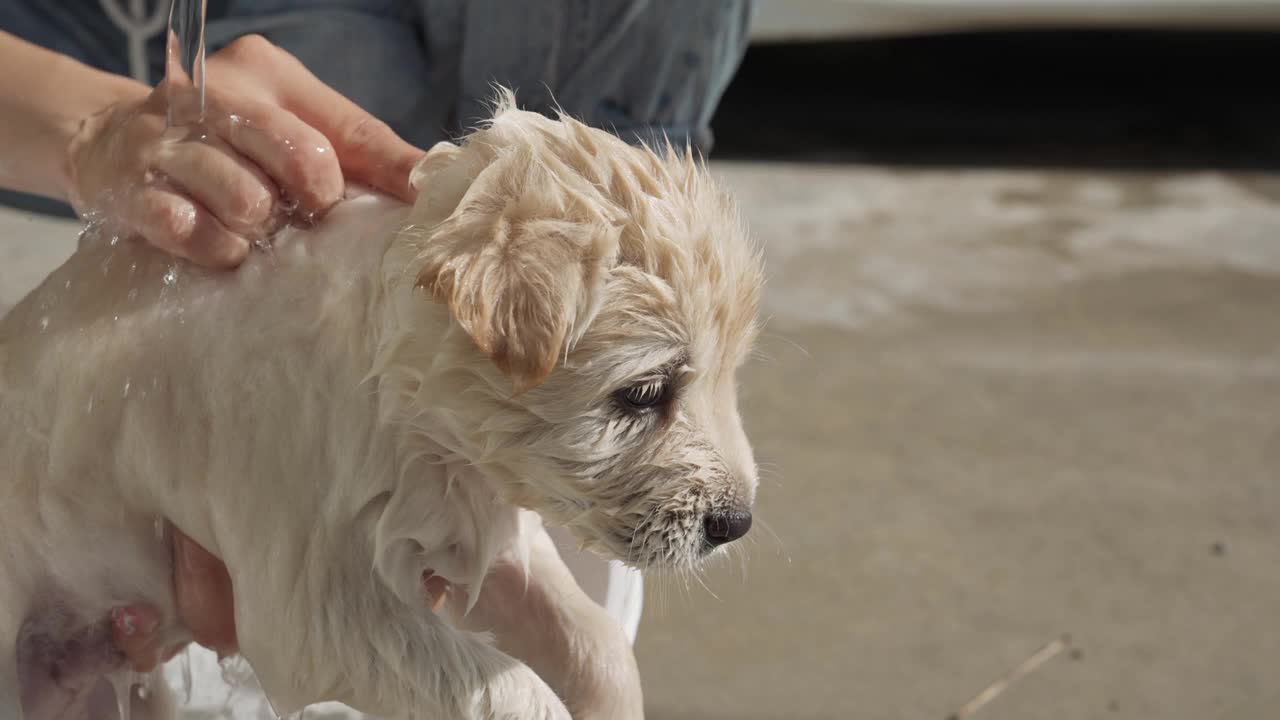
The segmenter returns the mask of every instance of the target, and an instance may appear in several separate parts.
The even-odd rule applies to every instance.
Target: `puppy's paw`
[[[502,678],[488,689],[488,718],[492,720],[573,720],[565,705],[552,689],[533,671],[526,666],[519,665],[504,672]]]
[[[644,707],[638,684],[627,684],[624,679],[619,687],[598,689],[588,697],[575,699],[572,703],[573,708],[572,717],[576,720],[644,720]]]
[[[582,625],[570,644],[579,652],[574,661],[577,670],[567,678],[563,691],[575,720],[644,720],[644,707],[640,676],[630,642],[620,626],[602,613],[583,613],[577,615]],[[593,616],[597,622],[587,624],[587,620]]]
[[[576,720],[643,720],[644,716],[643,704],[608,702],[603,702],[576,707],[572,716]]]

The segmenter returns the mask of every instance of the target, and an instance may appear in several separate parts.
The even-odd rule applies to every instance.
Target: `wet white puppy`
[[[133,243],[94,242],[81,249],[0,323],[0,720],[16,716],[15,644],[19,629],[55,606],[87,622],[114,606],[144,599],[173,617],[167,546],[156,539],[156,518],[166,518],[225,561],[233,578],[239,643],[279,713],[329,699],[387,717],[504,718],[641,717],[643,709],[635,662],[623,631],[578,589],[535,516],[566,526],[587,546],[640,567],[687,568],[748,530],[757,473],[736,406],[735,373],[753,341],[762,268],[730,202],[688,153],[651,153],[568,119],[553,120],[514,109],[508,97],[488,125],[459,146],[441,143],[422,160],[413,179],[421,194],[412,209],[372,194],[349,199],[313,231],[288,231],[234,274],[200,273]],[[423,608],[421,579],[425,568],[452,581],[451,620]],[[161,634],[181,640],[184,628],[167,624]]]

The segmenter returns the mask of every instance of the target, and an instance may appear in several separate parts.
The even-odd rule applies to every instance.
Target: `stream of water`
[[[171,7],[167,34],[165,71],[168,127],[173,128],[191,126],[203,122],[205,113],[205,92],[204,88],[206,0],[174,0]]]

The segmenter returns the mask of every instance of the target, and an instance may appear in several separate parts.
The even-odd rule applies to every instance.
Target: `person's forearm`
[[[67,57],[28,43],[10,34],[0,31],[0,109],[0,187],[63,200],[68,199],[68,184],[67,145],[83,119],[116,102],[146,97],[150,89],[128,78],[96,70]]]

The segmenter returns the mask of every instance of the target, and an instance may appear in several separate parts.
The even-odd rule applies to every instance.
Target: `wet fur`
[[[52,597],[88,621],[123,603],[147,599],[173,618],[166,549],[155,536],[156,518],[165,517],[225,560],[233,577],[241,645],[278,712],[329,699],[388,717],[564,718],[557,691],[577,717],[636,718],[644,713],[633,656],[621,630],[578,589],[531,511],[568,528],[586,545],[640,567],[690,567],[708,554],[701,523],[707,511],[751,508],[757,474],[736,408],[735,373],[754,337],[761,267],[728,200],[689,153],[635,149],[600,131],[515,110],[506,97],[491,122],[460,145],[435,146],[414,172],[420,198],[411,209],[372,195],[345,202],[314,232],[287,232],[233,275],[203,274],[130,243],[95,242],[81,249],[0,324],[0,644],[10,649],[20,624]],[[672,384],[671,396],[652,414],[628,414],[614,396],[620,389],[658,377]],[[422,608],[420,574],[430,567],[459,586],[452,623]],[[12,652],[0,654],[0,697],[14,698]],[[161,630],[173,640],[186,636],[176,624]]]

